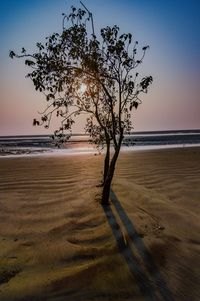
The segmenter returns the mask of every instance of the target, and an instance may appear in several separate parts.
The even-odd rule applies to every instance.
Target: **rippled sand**
[[[200,236],[200,224],[199,220],[200,206],[200,148],[184,149],[124,152],[120,156],[113,185],[113,190],[135,230],[137,240],[132,239],[125,226],[125,222],[119,215],[115,206],[111,204],[112,215],[116,217],[116,224],[110,223],[103,209],[98,202],[98,195],[101,189],[96,187],[102,176],[102,157],[92,155],[44,156],[0,159],[0,301],[63,300],[71,301],[88,300],[148,300],[143,293],[132,268],[126,260],[123,253],[136,262],[146,276],[155,291],[149,300],[170,300],[161,293],[163,284],[172,300],[189,301],[200,301]],[[151,257],[156,269],[151,269],[143,255],[144,248]],[[121,233],[124,243],[120,245],[116,240],[115,233]],[[155,281],[158,273],[164,282]]]

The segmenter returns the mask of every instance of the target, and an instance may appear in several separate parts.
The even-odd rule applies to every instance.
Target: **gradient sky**
[[[146,130],[193,129],[200,129],[200,99],[199,95],[200,81],[200,0],[194,0],[187,1],[181,0],[122,0],[84,0],[85,5],[93,12],[96,33],[102,27],[115,24],[119,26],[122,32],[131,32],[141,47],[148,44],[150,48],[139,71],[140,75],[153,75],[154,81],[149,92],[143,99],[143,103],[134,114],[133,122],[135,130],[139,131]],[[34,51],[36,42],[42,42],[46,36],[52,33],[61,31],[62,12],[68,12],[71,5],[78,6],[80,1],[54,0],[0,0],[0,33],[1,37],[0,56],[0,135],[41,134],[48,133],[54,129],[56,125],[55,120],[49,130],[32,126],[32,119],[37,116],[37,111],[45,107],[46,103],[43,95],[35,91],[31,81],[24,78],[28,71],[22,60],[11,60],[8,56],[10,50],[20,51],[23,46],[30,52]],[[82,132],[84,127],[83,121],[78,119],[73,132]]]

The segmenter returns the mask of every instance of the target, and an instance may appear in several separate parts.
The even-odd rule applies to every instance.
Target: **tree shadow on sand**
[[[103,208],[109,224],[111,228],[121,254],[124,258],[141,291],[147,301],[156,301],[160,300],[169,301],[175,301],[166,283],[153,260],[152,256],[146,247],[142,239],[139,235],[134,226],[132,222],[127,215],[116,196],[114,192],[111,189],[110,194],[110,198],[121,221],[125,228],[129,238],[129,242],[131,242],[137,251],[140,257],[141,257],[146,268],[146,270],[142,267],[139,261],[133,252],[129,244],[124,239],[124,237],[111,206],[102,206]]]

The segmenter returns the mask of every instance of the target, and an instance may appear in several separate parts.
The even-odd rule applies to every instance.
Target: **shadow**
[[[115,208],[126,230],[130,240],[133,244],[138,253],[142,259],[151,279],[148,278],[140,265],[138,260],[133,253],[131,247],[124,242],[123,235],[118,224],[116,219],[110,206],[104,206],[103,208],[107,218],[110,226],[117,242],[117,244],[121,253],[125,259],[140,288],[141,292],[147,297],[147,300],[159,300],[156,294],[158,291],[163,301],[175,301],[167,285],[157,267],[153,260],[152,256],[146,247],[143,241],[137,232],[133,224],[127,215],[116,196],[114,192],[111,189],[110,193],[110,197],[111,201]]]
[[[143,271],[138,260],[134,255],[129,245],[126,244],[124,240],[122,232],[121,232],[119,224],[118,224],[116,219],[110,206],[106,206],[102,205],[109,224],[111,228],[121,254],[122,254],[124,258],[127,263],[132,275],[133,275],[142,293],[146,298],[146,300],[150,301],[154,301],[158,300],[158,299],[155,294],[154,289],[149,280]]]

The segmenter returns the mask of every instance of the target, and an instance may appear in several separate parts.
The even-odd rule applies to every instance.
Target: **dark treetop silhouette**
[[[143,47],[140,57],[137,56],[137,40],[133,44],[131,33],[119,35],[119,27],[115,26],[101,29],[99,37],[95,36],[92,15],[87,9],[77,9],[73,6],[70,15],[63,14],[62,30],[61,34],[55,33],[46,38],[46,43],[36,43],[38,51],[30,55],[23,47],[20,55],[14,54],[16,53],[10,50],[10,57],[25,58],[25,64],[29,66],[33,70],[26,75],[31,79],[36,89],[43,93],[46,97],[47,103],[47,107],[41,114],[41,121],[33,119],[33,125],[43,125],[48,129],[53,113],[61,119],[61,124],[59,129],[55,130],[53,138],[58,146],[68,140],[71,134],[71,130],[76,116],[87,113],[88,116],[85,127],[86,132],[90,135],[91,141],[99,147],[106,146],[106,150],[104,162],[104,173],[102,185],[103,189],[102,194],[102,204],[108,204],[111,184],[113,177],[116,163],[120,150],[123,138],[125,133],[129,133],[132,128],[131,119],[131,112],[134,107],[136,110],[141,101],[139,97],[141,93],[147,93],[148,88],[153,80],[150,75],[139,80],[139,73],[134,71],[142,62],[148,46]],[[111,144],[115,150],[110,154]],[[92,20],[92,31],[90,24]]]

